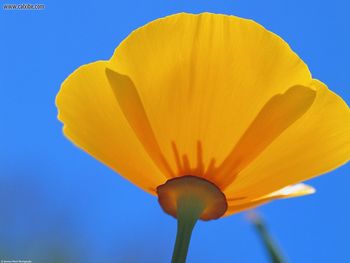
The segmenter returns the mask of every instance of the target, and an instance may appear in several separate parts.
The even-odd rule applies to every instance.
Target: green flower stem
[[[254,215],[255,218],[253,220],[254,225],[269,255],[271,262],[272,263],[286,263],[287,261],[283,258],[282,254],[270,235],[264,222],[262,218],[261,219],[258,215]]]
[[[190,196],[186,196],[179,199],[177,203],[177,218],[178,222],[177,227],[177,233],[176,240],[173,253],[172,263],[185,263],[187,255],[191,237],[192,232],[195,225],[197,221],[201,215],[205,207],[204,203],[197,199]]]

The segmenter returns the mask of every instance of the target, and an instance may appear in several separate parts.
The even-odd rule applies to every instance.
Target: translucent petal
[[[245,200],[249,199],[253,200],[288,185],[297,183],[311,178],[329,171],[347,162],[350,156],[350,109],[342,99],[331,91],[321,82],[314,80],[311,87],[317,90],[316,98],[313,104],[307,113],[286,130],[262,153],[244,170],[237,176],[235,181],[225,191],[226,196],[244,197]]]
[[[216,170],[216,177],[219,182],[219,186],[224,190],[226,186],[233,182],[239,174],[245,168],[257,157],[281,134],[302,116],[306,113],[315,100],[316,93],[314,90],[301,86],[293,86],[284,93],[273,96],[263,107],[235,146],[225,160]]]
[[[164,182],[166,178],[154,164],[154,163],[147,153],[125,118],[123,113],[120,108],[107,79],[105,72],[107,62],[100,61],[83,66],[78,69],[65,80],[56,99],[56,103],[59,113],[58,118],[64,123],[64,133],[73,143],[104,163],[123,176],[135,184],[147,191],[155,195],[155,188]],[[120,81],[118,85],[122,88],[129,83]]]
[[[306,66],[284,41],[255,22],[237,17],[204,13],[199,15],[179,14],[156,20],[135,31],[120,44],[111,60],[109,65],[112,70],[128,76],[134,84],[141,103],[161,151],[175,176],[188,174],[207,177],[219,185],[221,179],[214,174],[215,169],[223,162],[262,108],[274,95],[283,93],[295,85],[307,85],[311,79],[310,74]]]
[[[311,186],[302,183],[299,184],[288,186],[276,191],[262,197],[254,200],[250,200],[242,203],[241,200],[230,200],[228,203],[228,208],[225,215],[229,215],[254,208],[255,207],[265,204],[274,200],[287,198],[298,197],[315,193],[315,189]]]

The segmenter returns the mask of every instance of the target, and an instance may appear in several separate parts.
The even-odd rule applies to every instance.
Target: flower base
[[[193,228],[198,219],[207,220],[217,219],[225,213],[227,209],[227,204],[225,195],[220,190],[218,187],[206,180],[195,176],[184,176],[172,179],[157,188],[158,198],[160,204],[164,211],[178,219],[178,227],[176,240],[173,254],[172,263],[184,263],[186,259],[188,249]]]

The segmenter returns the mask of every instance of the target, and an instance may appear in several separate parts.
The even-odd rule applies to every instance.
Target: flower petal
[[[311,186],[302,183],[285,187],[279,190],[257,199],[249,201],[245,203],[238,203],[234,200],[228,201],[228,208],[225,215],[226,216],[256,207],[278,199],[283,199],[287,198],[298,197],[315,193],[315,189]]]
[[[138,93],[133,83],[129,77],[120,74],[109,69],[106,69],[106,73],[112,88],[120,107],[123,112],[125,117],[139,139],[143,144],[150,157],[165,175],[171,176],[172,172],[165,158],[161,151],[158,143],[151,126]]]
[[[228,187],[225,192],[226,196],[244,197],[252,200],[277,190],[286,185],[294,184],[311,178],[331,170],[347,162],[350,156],[350,109],[342,99],[331,91],[321,82],[314,80],[310,86],[317,90],[316,98],[309,111],[283,133],[256,159],[244,170],[237,176],[235,182]]]
[[[134,83],[147,116],[160,148],[175,175],[189,174],[206,177],[215,182],[214,168],[223,161],[233,148],[264,105],[275,95],[283,93],[294,85],[307,85],[311,79],[310,74],[306,66],[284,41],[255,22],[231,16],[204,13],[199,15],[179,14],[156,20],[133,32],[116,50],[111,60],[110,66],[112,70],[128,76]]]
[[[105,73],[107,62],[100,61],[83,66],[78,69],[65,80],[56,99],[56,103],[59,113],[58,118],[64,123],[64,133],[73,143],[113,169],[132,182],[147,191],[155,195],[155,188],[160,184],[164,183],[166,178],[154,164],[125,118],[121,110],[109,84]],[[129,83],[120,81],[121,89]]]
[[[316,95],[315,91],[309,88],[301,86],[293,86],[284,93],[276,95],[269,100],[264,106],[248,128],[222,164],[218,167],[216,172],[215,172],[219,182],[219,187],[224,190],[226,186],[233,182],[238,174],[246,167],[262,152],[284,131],[303,115],[305,114],[314,101]]]
[[[289,186],[288,186],[269,194],[261,199],[267,198],[271,198],[270,197],[282,199],[283,198],[299,197],[300,196],[312,194],[316,192],[315,188],[312,187],[312,186],[301,183],[298,184]]]

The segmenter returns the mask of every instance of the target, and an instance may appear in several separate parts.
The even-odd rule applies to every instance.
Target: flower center
[[[197,211],[199,218],[205,221],[219,218],[224,215],[227,209],[226,197],[216,185],[200,177],[187,175],[175,178],[169,180],[164,184],[157,187],[158,200],[163,210],[174,217],[178,218],[180,211],[187,207],[188,210]]]

